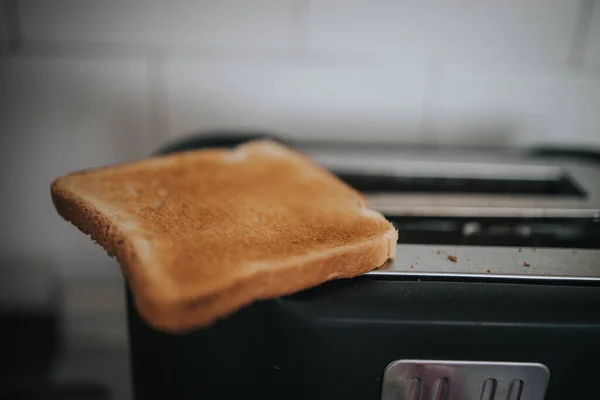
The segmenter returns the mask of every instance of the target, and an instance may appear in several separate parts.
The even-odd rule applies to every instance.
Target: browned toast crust
[[[51,188],[52,199],[59,214],[93,239],[118,260],[131,287],[138,310],[146,321],[160,330],[181,331],[206,326],[254,301],[293,293],[336,278],[353,277],[372,270],[394,256],[397,232],[383,216],[369,209],[363,196],[297,152],[269,141],[254,141],[232,150],[201,150],[154,158],[123,165],[74,173],[55,180]]]

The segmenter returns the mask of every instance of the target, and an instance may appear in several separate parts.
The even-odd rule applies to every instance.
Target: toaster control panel
[[[381,400],[544,400],[550,377],[550,373],[547,367],[537,363],[453,361],[436,360],[398,360],[389,364],[384,372]]]

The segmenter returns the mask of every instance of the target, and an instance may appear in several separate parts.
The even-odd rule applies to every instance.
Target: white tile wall
[[[594,67],[595,70],[600,71],[600,2],[596,0],[594,4],[593,11],[593,15],[585,53],[584,56],[584,62]]]
[[[181,0],[168,1],[120,0],[97,1],[63,0],[53,1],[51,6],[44,0],[19,0],[24,40],[63,42],[88,42],[156,45],[161,47],[206,45],[227,46],[283,47],[288,45],[291,10],[291,0],[205,0],[201,1]]]
[[[50,199],[49,187],[53,179],[70,171],[118,162],[146,154],[154,144],[148,141],[148,120],[146,68],[145,63],[113,61],[55,60],[29,58],[25,59],[12,58],[3,61],[1,66],[0,113],[0,185],[2,193],[2,223],[0,227],[0,243],[2,256],[29,254],[50,258],[76,273],[81,270],[87,273],[98,264],[112,264],[103,251],[57,216]]]
[[[492,68],[468,68],[464,66],[458,67],[448,67],[440,95],[438,138],[441,142],[478,142],[486,144],[515,145],[526,145],[538,142],[583,146],[600,144],[600,118],[598,118],[598,108],[600,104],[600,80],[578,76],[566,69],[548,69],[526,70],[507,72]]]
[[[167,67],[167,91],[172,137],[196,131],[216,128],[261,129],[296,137],[325,138],[343,140],[357,139],[374,140],[378,138],[401,137],[406,140],[418,140],[423,106],[423,90],[426,74],[425,65],[418,63],[409,63],[390,70],[355,67],[281,64],[244,64],[185,62],[170,62]]]
[[[340,51],[393,52],[403,55],[458,59],[463,58],[490,58],[502,60],[563,61],[567,59],[571,38],[575,27],[579,1],[565,0],[484,1],[478,0],[423,0],[419,1],[403,0],[394,1],[380,0],[367,1],[359,0],[310,0],[309,44],[311,48],[325,51],[336,50]]]

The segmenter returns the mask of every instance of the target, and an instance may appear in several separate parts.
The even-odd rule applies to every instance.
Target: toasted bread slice
[[[206,326],[254,301],[293,293],[335,278],[352,277],[371,271],[395,255],[397,232],[382,215],[367,208],[365,197],[296,151],[270,141],[259,140],[246,143],[232,150],[218,149],[192,151],[148,159],[132,163],[74,173],[55,180],[51,188],[52,199],[59,214],[93,239],[118,260],[132,290],[138,311],[149,324],[159,329],[177,332]]]

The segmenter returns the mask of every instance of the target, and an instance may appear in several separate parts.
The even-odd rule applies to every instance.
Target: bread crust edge
[[[123,274],[131,288],[135,305],[142,319],[155,329],[176,333],[182,333],[206,327],[244,307],[256,301],[274,298],[295,293],[334,279],[351,278],[371,271],[395,256],[398,233],[391,223],[389,230],[376,239],[347,245],[286,260],[275,269],[263,268],[236,280],[231,286],[218,292],[191,299],[179,300],[167,281],[157,285],[155,281],[145,278],[144,269],[130,234],[122,231],[110,218],[84,199],[77,196],[61,183],[68,177],[61,177],[51,183],[51,195],[53,203],[58,213],[82,232],[88,235],[112,257],[116,258]]]
[[[306,257],[297,257],[286,262],[284,267],[273,270],[261,270],[238,282],[238,284],[211,296],[201,297],[181,304],[163,305],[150,302],[139,296],[134,296],[137,308],[142,318],[150,325],[157,329],[177,333],[184,333],[194,329],[206,327],[244,307],[261,300],[266,300],[296,293],[335,279],[352,278],[374,270],[395,256],[398,232],[392,227],[385,235],[375,240],[345,246]]]

